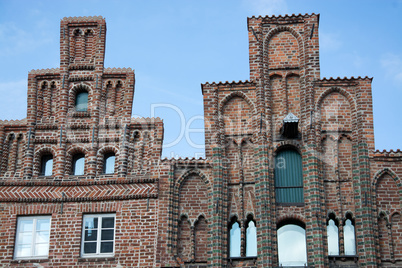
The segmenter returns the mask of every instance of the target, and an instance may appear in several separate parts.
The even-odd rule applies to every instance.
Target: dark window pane
[[[92,253],[96,253],[96,242],[91,242],[89,243],[84,243],[84,253],[87,254]]]
[[[113,228],[114,226],[114,217],[104,217],[102,220],[102,228]]]
[[[94,218],[88,217],[86,218],[85,219],[85,229],[97,229],[98,227],[98,218]]]
[[[101,236],[101,240],[113,240],[114,234],[114,230],[112,229],[110,230],[102,230]]]
[[[85,233],[85,239],[83,240],[88,241],[96,241],[97,239],[97,230],[86,230]]]
[[[113,251],[113,242],[101,242],[101,253],[112,253]]]
[[[88,92],[79,92],[76,96],[76,101],[75,105],[76,111],[87,111],[88,105]]]

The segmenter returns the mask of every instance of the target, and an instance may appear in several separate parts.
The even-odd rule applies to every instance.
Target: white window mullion
[[[100,215],[98,218],[98,226],[97,241],[97,245],[96,254],[100,254],[101,238],[101,226],[102,218]]]
[[[32,237],[31,246],[31,256],[35,256],[36,251],[35,253],[36,232],[36,219],[33,219]]]

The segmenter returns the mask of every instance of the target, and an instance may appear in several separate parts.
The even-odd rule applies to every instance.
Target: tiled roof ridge
[[[395,151],[392,149],[388,150],[384,149],[382,151],[378,150],[376,150],[375,149],[374,154],[382,154],[386,156],[391,156],[397,154],[402,155],[402,151],[400,149],[396,149]]]
[[[117,73],[128,72],[132,72],[133,70],[133,69],[129,67],[127,69],[126,67],[120,68],[114,68],[116,67],[110,68],[110,67],[108,68],[104,68],[104,73]]]
[[[327,78],[325,77],[320,79],[319,81],[330,81],[347,80],[367,80],[365,79],[372,80],[373,78],[374,77],[369,77],[367,76],[363,77],[359,76],[357,77],[351,76],[353,77],[346,77],[340,78],[342,77],[335,77],[337,78],[331,77]]]
[[[78,21],[82,22],[91,21],[101,20],[105,20],[105,18],[101,16],[75,16],[73,17],[65,17],[61,20],[64,21]]]
[[[300,14],[290,14],[292,15],[285,14],[284,16],[280,15],[276,16],[277,15],[267,15],[263,16],[259,15],[260,16],[253,16],[248,18],[250,19],[285,19],[292,18],[309,17],[314,16],[319,14],[312,13],[310,14],[306,13],[304,14],[298,13]]]
[[[130,123],[144,123],[144,122],[148,123],[163,122],[163,121],[164,120],[159,117],[132,117]]]
[[[237,84],[249,84],[254,83],[254,81],[248,80],[243,80],[245,81],[240,80],[239,81],[235,81],[229,82],[230,81],[221,82],[223,81],[215,82],[210,82],[212,83],[208,82],[202,83],[202,85],[208,85],[213,86],[220,85]]]
[[[26,124],[27,122],[26,118],[22,119],[8,120],[0,120],[0,125],[17,125]]]
[[[29,73],[29,74],[33,74],[48,73],[58,73],[60,72],[60,68],[47,68],[45,69],[32,69]]]
[[[168,158],[166,157],[162,159],[162,162],[166,162],[181,163],[187,162],[189,161],[199,163],[209,163],[209,160],[206,158],[199,157],[199,158],[192,157],[192,158],[187,157],[183,158],[182,157],[176,158]]]

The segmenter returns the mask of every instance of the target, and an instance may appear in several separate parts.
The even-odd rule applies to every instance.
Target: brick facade
[[[374,141],[371,78],[320,78],[318,27],[319,14],[248,18],[250,81],[202,83],[204,106],[206,159],[161,159],[163,136],[163,121],[158,118],[131,118],[135,78],[133,69],[104,68],[106,23],[103,17],[63,18],[60,29],[60,68],[31,71],[28,76],[28,109],[26,119],[0,122],[0,265],[7,267],[280,267],[277,230],[283,226],[295,224],[304,228],[308,267],[402,267],[402,224],[401,220],[402,172],[402,153],[398,151],[374,151]],[[51,216],[47,257],[16,258],[16,243],[21,240],[17,223],[26,216],[42,216]],[[87,257],[84,253],[83,220],[86,215],[106,215],[115,215],[113,254]],[[289,150],[300,156],[302,201],[278,202],[279,186],[274,183],[281,153]],[[339,237],[337,254],[328,254],[327,224],[330,220],[336,223]],[[257,256],[248,256],[248,231],[252,225],[256,226]],[[239,256],[231,256],[231,229],[239,225]],[[107,155],[115,156],[114,173],[103,174]],[[84,175],[74,175],[76,156],[84,156]],[[45,156],[53,159],[51,177],[43,174]],[[84,111],[78,109],[78,96],[82,93],[88,97]],[[354,228],[354,248],[350,251],[349,235],[350,225]]]

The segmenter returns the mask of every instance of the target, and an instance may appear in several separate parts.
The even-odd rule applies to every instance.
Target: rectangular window
[[[84,215],[83,221],[84,221],[82,233],[82,239],[81,252],[82,257],[103,257],[114,256],[115,225],[115,214],[96,214],[92,215]]]
[[[49,248],[49,242],[50,230],[51,216],[26,216],[22,217],[18,217],[17,224],[17,229],[14,255],[15,259],[44,258],[48,258]]]

